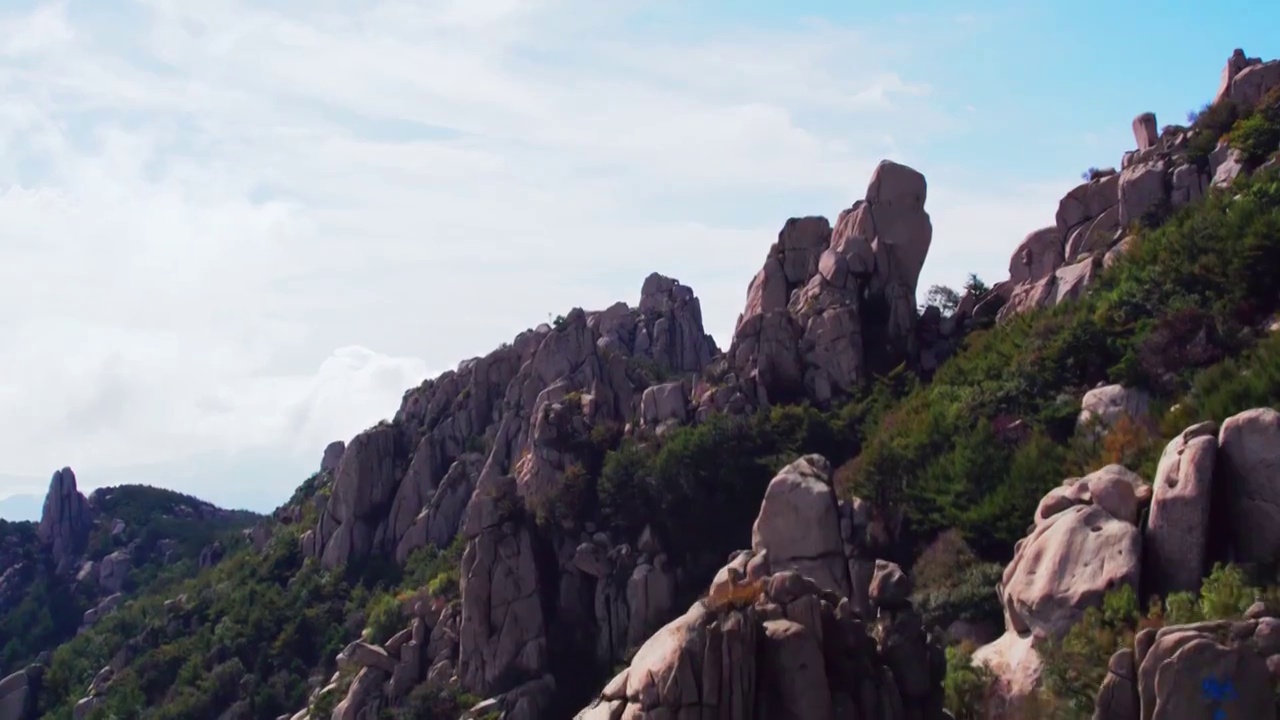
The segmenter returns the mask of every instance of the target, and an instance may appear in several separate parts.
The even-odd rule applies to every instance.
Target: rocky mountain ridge
[[[41,673],[40,662],[46,662],[53,646],[89,629],[124,603],[131,592],[152,582],[154,573],[189,562],[193,571],[216,564],[227,550],[217,537],[247,526],[258,517],[250,513],[224,510],[198,499],[165,490],[139,486],[102,487],[86,497],[78,488],[75,473],[68,467],[53,473],[39,523],[9,523],[0,546],[0,614],[6,634],[18,635],[23,618],[43,617],[36,624],[49,634],[35,648],[16,644],[20,638],[0,636],[3,666],[35,658],[38,664],[4,679],[5,692],[0,692],[0,708],[24,707],[32,703]],[[169,526],[189,526],[186,538],[160,537]],[[49,601],[53,608],[40,605]]]
[[[933,237],[923,174],[887,160],[877,167],[865,195],[831,222],[817,217],[789,219],[752,282],[729,349],[722,355],[705,331],[693,290],[657,273],[645,279],[637,307],[618,304],[594,313],[578,308],[407,392],[393,419],[325,449],[319,472],[295,499],[247,533],[256,553],[299,554],[329,576],[460,547],[456,590],[421,588],[398,600],[404,625],[386,638],[352,641],[308,693],[307,707],[283,718],[370,718],[405,707],[424,686],[486,698],[469,713],[527,720],[570,715],[597,694],[581,718],[673,716],[942,718],[939,643],[907,604],[909,576],[878,558],[890,540],[878,502],[836,497],[831,463],[811,455],[787,465],[764,489],[749,552],[733,556],[714,578],[703,572],[695,548],[679,547],[659,516],[639,528],[608,525],[576,500],[595,493],[606,455],[624,448],[659,447],[681,429],[767,413],[803,401],[824,410],[861,396],[870,380],[900,365],[927,380],[972,329],[1080,297],[1148,224],[1265,165],[1204,127],[1168,128],[1157,136],[1154,117],[1144,113],[1133,122],[1137,147],[1115,171],[1100,171],[1063,198],[1054,225],[1030,234],[1011,259],[1009,281],[967,293],[953,313],[915,308],[916,284]],[[999,589],[1008,633],[977,656],[1001,678],[1000,701],[1012,705],[1032,690],[1036,638],[1060,636],[1108,591],[1121,585],[1192,588],[1217,550],[1205,549],[1201,482],[1172,459],[1152,486],[1119,465],[1073,480],[1043,499],[1034,530],[1018,547]],[[74,480],[56,473],[38,534],[63,576],[76,567],[86,544],[89,500],[75,491]],[[1254,62],[1237,52],[1228,63],[1217,105],[1260,103],[1280,81],[1279,63]],[[1133,389],[1108,385],[1085,396],[1079,409],[1111,426],[1144,404]],[[28,718],[33,691],[39,667],[0,682],[2,719]],[[119,668],[112,659],[77,705],[77,716],[105,712]],[[1206,433],[1192,428],[1172,456],[1199,468]],[[679,598],[709,585],[709,594],[674,621]],[[243,697],[223,717],[256,717]],[[1080,583],[1042,569],[1075,566]],[[95,567],[113,577],[119,563],[106,556]],[[620,663],[629,668],[598,689]],[[1016,439],[1017,420],[1001,431]]]

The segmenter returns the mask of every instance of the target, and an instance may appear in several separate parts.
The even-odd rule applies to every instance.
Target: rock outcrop
[[[745,397],[760,406],[803,398],[822,404],[850,395],[873,369],[886,369],[906,359],[929,370],[938,363],[946,345],[937,337],[925,348],[917,335],[916,283],[932,240],[932,225],[925,207],[927,185],[924,176],[912,168],[882,160],[872,177],[864,199],[841,213],[834,227],[823,217],[792,218],[785,224],[764,265],[750,283],[745,308],[738,321],[728,356],[728,364]]]
[[[985,299],[983,315],[998,307],[997,318],[1002,321],[1037,308],[1051,307],[1081,296],[1103,267],[1111,265],[1131,244],[1129,231],[1134,224],[1153,223],[1179,207],[1201,200],[1211,187],[1227,187],[1239,174],[1249,171],[1241,155],[1222,141],[1204,164],[1190,153],[1193,138],[1204,130],[1170,125],[1157,132],[1156,116],[1149,112],[1138,115],[1132,123],[1136,149],[1125,153],[1118,173],[1114,168],[1092,169],[1085,181],[1067,193],[1059,203],[1054,225],[1029,234],[1012,254],[1009,279],[996,284]],[[1237,48],[1225,66],[1215,103],[1230,101],[1246,107],[1253,107],[1271,90],[1280,86],[1280,62],[1248,58]]]
[[[1280,561],[1280,545],[1274,543],[1277,503],[1275,479],[1280,476],[1280,412],[1264,407],[1241,413],[1218,425],[1208,421],[1188,427],[1168,444],[1161,457],[1153,487],[1120,465],[1111,465],[1050,491],[1040,502],[1030,534],[1016,545],[1014,560],[1006,567],[999,590],[1006,617],[1006,636],[976,651],[973,659],[996,673],[997,687],[986,710],[990,719],[1016,718],[1038,687],[1040,662],[1036,646],[1048,639],[1060,640],[1090,607],[1100,607],[1106,593],[1128,584],[1141,596],[1199,590],[1202,577],[1212,562],[1234,560],[1268,567]],[[1216,669],[1238,668],[1255,684],[1257,666],[1280,668],[1280,659],[1269,659],[1280,652],[1280,620],[1260,619],[1266,609],[1250,613],[1250,624],[1224,624],[1161,629],[1159,638],[1172,638],[1159,651],[1140,635],[1134,654],[1116,654],[1099,694],[1097,719],[1129,720],[1140,706],[1142,719],[1193,717],[1182,714],[1203,700],[1186,696],[1180,688],[1183,683],[1196,687]],[[1255,699],[1242,702],[1242,717],[1275,717],[1271,714],[1252,715]],[[1256,637],[1255,629],[1268,639],[1265,652],[1246,639]],[[1266,696],[1270,698],[1269,676],[1264,673]],[[1168,674],[1170,684],[1155,679]]]
[[[38,528],[38,538],[51,554],[61,574],[69,570],[85,548],[92,525],[92,517],[88,501],[77,489],[75,473],[68,466],[54,473],[44,503],[42,515]]]
[[[462,605],[459,632],[458,674],[463,686],[480,695],[501,693],[546,674],[548,663],[546,626],[538,567],[531,530],[516,510],[518,502],[514,479],[508,476],[483,475],[462,531],[468,542],[462,559],[461,578]]]
[[[1277,717],[1272,668],[1280,667],[1280,621],[1269,614],[1237,622],[1218,621],[1143,630],[1136,639],[1134,648],[1121,650],[1114,655],[1096,701],[1094,717],[1103,720],[1190,720],[1203,717],[1273,720]]]
[[[775,477],[757,522],[752,551],[741,551],[718,573],[705,597],[645,641],[624,671],[609,682],[596,700],[576,716],[581,720],[615,720],[645,717],[714,717],[822,720],[826,718],[913,718],[939,720],[943,718],[941,682],[946,662],[939,639],[926,633],[918,616],[902,596],[909,591],[901,571],[882,563],[868,601],[879,610],[874,620],[856,611],[847,594],[824,586],[848,582],[826,558],[829,548],[841,546],[840,516],[825,477],[826,459],[806,455]],[[801,567],[825,575],[822,583],[806,576]],[[806,527],[786,528],[784,518]],[[814,558],[800,554],[814,548],[820,551]]]
[[[39,666],[32,666],[0,679],[0,720],[34,720],[37,716],[37,700],[44,669]]]
[[[699,301],[689,288],[656,273],[645,279],[637,308],[618,303],[598,313],[575,309],[556,322],[527,331],[483,358],[472,359],[406,393],[394,419],[357,435],[341,452],[333,445],[325,453],[325,467],[333,468],[332,492],[316,526],[304,539],[304,549],[334,567],[379,552],[403,558],[428,543],[444,545],[453,539],[482,465],[515,479],[520,496],[535,506],[558,488],[562,475],[579,460],[573,453],[574,441],[604,422],[621,427],[639,416],[645,389],[657,384],[657,374],[696,375],[719,353],[703,328]],[[664,419],[679,420],[679,401],[664,395]]]

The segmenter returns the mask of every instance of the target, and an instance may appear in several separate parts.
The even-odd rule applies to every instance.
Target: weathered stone
[[[1167,445],[1161,457],[1155,478],[1152,502],[1145,532],[1144,563],[1147,578],[1152,584],[1149,590],[1165,596],[1178,591],[1197,592],[1206,566],[1213,476],[1218,448],[1216,424],[1209,422],[1189,427]]]
[[[50,551],[59,570],[64,571],[70,569],[74,561],[84,550],[92,523],[91,511],[87,499],[77,490],[75,473],[68,466],[54,473],[44,503],[42,515],[37,530],[39,540]]]
[[[830,483],[830,466],[822,456],[810,455],[797,460],[781,470],[768,486],[753,530],[752,549],[757,553],[767,551],[773,570],[794,569],[814,579],[821,587],[847,597],[850,593],[850,584],[840,531],[835,493]]]
[[[1275,482],[1280,476],[1280,413],[1270,408],[1257,408],[1235,415],[1223,422],[1218,441],[1220,451],[1217,457],[1221,467],[1221,481],[1225,483],[1223,494],[1226,501],[1235,556],[1238,562],[1272,563],[1280,558],[1280,483]]]
[[[1156,117],[1154,113],[1147,112],[1139,115],[1133,120],[1132,127],[1138,150],[1146,150],[1155,146],[1158,136]]]

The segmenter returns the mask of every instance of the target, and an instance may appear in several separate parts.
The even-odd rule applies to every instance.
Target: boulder
[[[1150,422],[1150,398],[1143,390],[1126,388],[1118,383],[1098,387],[1087,392],[1081,400],[1081,409],[1077,422],[1078,427],[1085,427],[1092,423],[1096,424],[1100,431],[1104,432],[1112,427],[1124,417],[1141,425]]]
[[[0,680],[0,720],[33,720],[36,716],[39,685],[39,676],[29,670],[20,670]]]
[[[1001,595],[1010,628],[1019,633],[1034,633],[1047,637],[1061,638],[1081,618],[1088,607],[1100,606],[1104,594],[1127,583],[1137,590],[1141,567],[1141,535],[1133,524],[1116,518],[1098,505],[1075,505],[1044,521],[1020,545],[1002,578]]]
[[[1154,147],[1158,139],[1156,117],[1154,113],[1147,112],[1139,115],[1133,120],[1132,127],[1138,150],[1146,150]]]
[[[898,610],[910,605],[910,598],[913,588],[910,578],[904,573],[898,565],[884,560],[876,560],[875,569],[869,589],[869,598],[873,607],[882,610]]]
[[[1270,408],[1259,408],[1246,411],[1231,417],[1223,422],[1218,440],[1223,490],[1236,561],[1249,563],[1271,563],[1280,558],[1280,483],[1275,482],[1280,476],[1280,413]]]
[[[1266,94],[1275,88],[1280,86],[1280,59],[1267,62],[1259,62],[1251,64],[1239,70],[1231,81],[1229,95],[1232,100],[1244,107],[1254,107],[1261,101]]]
[[[1060,233],[1059,229],[1056,225],[1037,230],[1027,235],[1015,251],[1010,261],[1010,281],[1016,284],[1031,283],[1037,282],[1049,276],[1064,263],[1064,240]]]
[[[1144,537],[1144,558],[1145,576],[1151,585],[1146,589],[1164,596],[1177,591],[1197,592],[1206,567],[1213,479],[1218,449],[1217,426],[1210,421],[1189,427],[1171,441],[1162,453],[1155,478],[1151,506]]]
[[[547,668],[547,639],[541,601],[539,574],[531,532],[522,520],[513,520],[507,515],[515,505],[514,480],[509,477],[488,477],[483,474],[463,529],[469,541],[462,557],[461,582],[462,603],[459,630],[458,675],[464,687],[478,695],[489,696],[513,689],[505,685],[513,679],[542,677]]]
[[[340,440],[329,443],[325,448],[321,461],[320,472],[331,474],[336,472],[346,448],[346,443]]]
[[[1107,674],[1099,690],[1095,703],[1093,720],[1138,720],[1140,713],[1140,701],[1137,684],[1137,674],[1133,649],[1125,648],[1114,653],[1109,660]]]
[[[132,559],[128,552],[121,550],[105,556],[98,565],[98,584],[105,592],[113,594],[118,593],[123,589],[129,573],[132,568]]]
[[[1158,212],[1163,204],[1169,200],[1169,189],[1167,185],[1167,167],[1164,160],[1158,159],[1150,162],[1133,165],[1123,170],[1119,177],[1119,207],[1118,222],[1120,227],[1128,228],[1130,224],[1143,222],[1149,212]]]
[[[835,493],[830,480],[830,467],[824,457],[808,454],[780,470],[767,487],[752,533],[752,551],[758,553],[767,552],[770,563],[775,570],[794,569],[811,578],[823,588],[847,597],[851,594],[846,557],[844,553]]]

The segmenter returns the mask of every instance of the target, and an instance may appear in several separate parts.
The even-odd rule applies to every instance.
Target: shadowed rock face
[[[88,501],[77,489],[75,473],[69,468],[63,468],[53,474],[38,528],[38,536],[41,542],[51,553],[61,573],[66,571],[70,565],[84,550],[92,524],[92,517]]]

